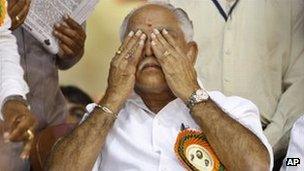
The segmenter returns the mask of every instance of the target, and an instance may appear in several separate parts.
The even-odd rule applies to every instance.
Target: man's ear
[[[187,44],[188,48],[187,56],[191,61],[194,66],[195,64],[197,59],[198,53],[198,47],[196,43],[197,42],[192,41]]]

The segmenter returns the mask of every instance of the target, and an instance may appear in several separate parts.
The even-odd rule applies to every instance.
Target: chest
[[[118,119],[106,140],[106,144],[103,150],[100,165],[103,168],[100,170],[125,170],[125,168],[133,170],[184,170],[183,166],[180,163],[174,151],[174,145],[177,137],[180,131],[181,124],[183,124],[190,128],[199,129],[199,128],[192,119],[187,118],[178,120],[171,122],[167,118],[160,115],[156,117],[152,117],[144,113],[138,112],[140,113],[127,113],[128,117],[122,119]],[[120,163],[117,165],[113,165],[113,163]]]

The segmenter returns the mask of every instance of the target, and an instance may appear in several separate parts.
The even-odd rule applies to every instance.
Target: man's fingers
[[[29,120],[31,119],[25,119],[21,121],[14,130],[10,133],[9,138],[10,141],[14,142],[18,141],[22,141],[22,140],[26,139],[26,132],[32,125],[33,123]]]
[[[173,50],[174,48],[173,49],[174,44],[173,46],[170,45],[162,35],[163,34],[160,34],[159,30],[155,29],[153,29],[153,33],[151,34],[151,38],[152,36],[157,38],[161,44],[165,47],[165,49],[169,50]]]
[[[82,37],[82,36],[78,34],[78,32],[63,25],[60,25],[56,24],[55,27],[54,33],[56,36],[60,36],[61,38],[61,35],[66,36],[81,47],[84,46],[85,37]]]
[[[154,39],[153,41],[152,39],[151,46],[153,51],[157,59],[161,62],[162,60],[163,55],[164,51],[161,46],[162,46],[160,42],[156,39]]]
[[[14,2],[11,2],[8,8],[8,10],[12,16],[13,17],[15,17],[19,12],[20,11],[21,11],[24,6],[25,8],[26,2],[28,0],[18,0]]]
[[[135,36],[132,36],[131,40],[130,40],[126,46],[126,47],[124,50],[125,55],[127,52],[128,54],[131,49],[134,49],[135,46],[140,38],[142,34],[142,32],[143,31],[139,30],[135,33]]]
[[[135,51],[132,59],[131,60],[134,65],[135,63],[135,67],[138,64],[139,60],[142,55],[142,54],[144,47],[144,46],[147,36],[144,34],[143,33],[139,40],[136,46],[136,50]]]
[[[60,44],[60,48],[62,44],[66,45],[67,47],[73,51],[76,51],[82,48],[82,46],[78,44],[69,37],[57,31],[54,31],[54,35],[58,38],[61,43]]]
[[[68,56],[73,56],[74,55],[74,51],[69,47],[65,44],[64,43],[60,43],[60,55],[63,56],[67,55]]]
[[[29,139],[31,140],[25,141],[25,143],[23,149],[20,155],[20,158],[24,160],[28,159],[29,157],[31,148],[33,143],[33,139]]]
[[[19,17],[20,21],[16,21],[22,23],[24,22],[29,11],[29,9],[30,3],[29,5],[30,1],[28,0],[26,0],[25,6],[23,7],[19,13],[20,14],[15,15]]]
[[[174,39],[168,32],[166,29],[163,29],[162,32],[162,34],[168,43],[176,50],[181,54],[182,54],[182,52],[180,48]]]
[[[8,2],[8,8],[6,9],[11,10],[12,8],[12,6],[13,8],[15,4],[19,2],[19,0],[11,0],[9,1]]]
[[[133,37],[135,33],[133,32],[135,31],[130,31],[129,33],[123,41],[123,42],[120,47],[119,50],[124,50],[127,46],[127,45],[129,42]]]
[[[117,50],[115,55],[112,59],[112,63],[114,61],[116,61],[120,58],[122,58],[122,53],[126,47],[128,43],[134,35],[134,32],[132,31],[130,31],[128,35],[124,38],[123,42],[119,48]]]
[[[13,15],[10,17],[14,18],[15,17],[19,14],[22,9],[26,7],[27,0],[19,0],[16,2],[11,4],[9,8],[8,8],[10,15]]]
[[[119,56],[115,59],[119,64],[121,60],[126,60],[122,58],[128,58],[132,55],[133,55],[136,49],[135,49],[138,42],[142,34],[142,31],[140,30],[138,30],[130,39],[123,49],[120,50],[122,50],[120,54],[121,55],[116,55]]]
[[[83,30],[84,29],[80,26],[82,25],[80,25],[73,19],[69,16],[64,16],[64,20],[68,25],[70,27],[75,30],[80,31],[82,32]]]

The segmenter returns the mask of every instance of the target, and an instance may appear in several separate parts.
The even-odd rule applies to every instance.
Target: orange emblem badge
[[[224,167],[221,163],[211,147],[202,131],[195,130],[189,129],[184,129],[178,134],[175,145],[174,149],[177,156],[180,161],[187,170],[196,171],[225,171]]]

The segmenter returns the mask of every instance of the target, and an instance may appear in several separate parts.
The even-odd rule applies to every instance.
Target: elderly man
[[[251,102],[238,97],[226,97],[219,92],[208,92],[199,85],[194,67],[198,51],[196,43],[192,41],[192,35],[188,33],[193,31],[191,23],[185,12],[170,5],[148,4],[137,9],[127,16],[122,26],[123,42],[112,61],[108,79],[108,87],[104,96],[99,103],[88,106],[88,110],[92,113],[70,134],[57,143],[48,161],[47,169],[54,170],[102,170],[183,170],[183,167],[188,169],[197,170],[225,169],[229,170],[270,170],[272,166],[272,155],[271,148],[262,132],[257,109]]]

